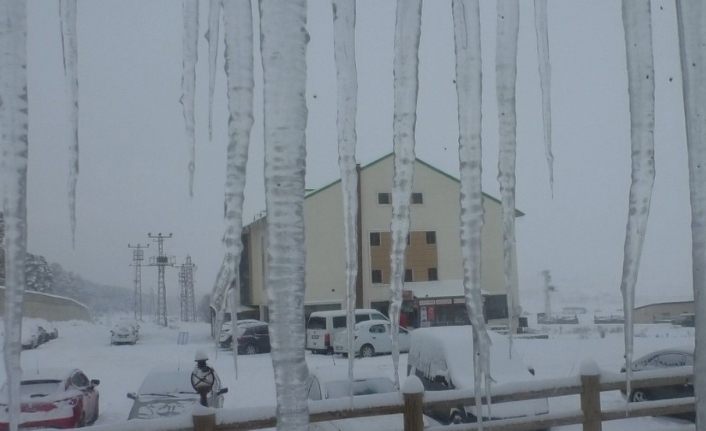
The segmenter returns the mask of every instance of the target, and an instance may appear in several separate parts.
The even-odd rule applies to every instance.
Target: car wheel
[[[640,390],[635,390],[631,392],[630,401],[635,402],[639,402],[646,401],[649,399],[644,391]]]
[[[257,350],[256,346],[250,344],[246,346],[245,350],[245,354],[250,355],[252,355],[257,354]]]
[[[77,424],[78,429],[79,428],[87,426],[86,425],[86,417],[85,412],[82,412],[79,420]]]
[[[361,357],[370,357],[374,356],[375,352],[375,350],[372,345],[368,344],[365,344],[365,345],[361,347],[360,353]]]

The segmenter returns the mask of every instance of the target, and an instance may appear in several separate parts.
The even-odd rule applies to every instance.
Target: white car
[[[354,330],[354,351],[362,357],[370,357],[376,354],[387,353],[392,353],[391,326],[390,322],[375,320],[368,320],[356,324]],[[346,354],[349,350],[347,345],[348,335],[346,330],[341,330],[336,333],[334,337],[334,353]],[[400,327],[399,332],[399,348],[401,352],[405,352],[409,351],[410,343],[410,335],[407,329]]]
[[[139,336],[139,326],[135,324],[129,323],[118,323],[110,330],[111,336],[111,345],[124,344],[136,344]]]

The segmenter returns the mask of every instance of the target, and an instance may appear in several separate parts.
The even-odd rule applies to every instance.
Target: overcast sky
[[[210,292],[222,255],[223,207],[227,118],[223,61],[219,56],[213,142],[208,140],[207,121],[208,69],[206,40],[200,36],[197,78],[197,161],[194,199],[188,198],[187,166],[188,149],[179,97],[181,77],[181,2],[177,0],[79,0],[80,168],[76,249],[71,248],[67,198],[68,126],[58,18],[58,2],[30,0],[28,14],[30,133],[29,210],[29,250],[97,282],[132,286],[129,243],[147,243],[147,232],[174,233],[164,248],[181,263],[188,252],[196,264],[197,295]],[[521,300],[527,304],[542,285],[540,271],[549,268],[561,295],[577,299],[603,292],[619,296],[630,174],[630,143],[625,52],[619,1],[549,1],[555,188],[553,199],[550,193],[544,150],[532,2],[522,0],[519,42],[518,95],[517,205],[526,215],[516,222]],[[656,182],[637,291],[638,300],[691,297],[690,220],[686,150],[674,2],[652,1],[656,75]],[[420,82],[416,151],[419,158],[451,174],[458,175],[458,133],[454,79],[453,33],[450,0],[429,0],[424,3],[420,55]],[[358,159],[364,164],[392,151],[392,67],[395,1],[358,0],[357,48],[359,80]],[[317,188],[337,178],[336,95],[330,0],[309,0],[307,172],[307,188]],[[494,74],[495,34],[494,0],[481,1],[484,73],[483,108],[484,191],[497,197],[497,117]],[[246,190],[245,223],[264,209],[261,66],[256,45],[256,103]],[[144,289],[155,284],[156,270],[143,270]],[[168,291],[177,294],[176,269],[167,272]],[[201,0],[201,36],[205,31],[209,2]]]

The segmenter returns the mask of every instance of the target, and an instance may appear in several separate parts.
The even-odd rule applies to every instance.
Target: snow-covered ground
[[[239,356],[239,375],[236,380],[231,353],[216,349],[210,337],[210,327],[203,323],[172,323],[168,329],[148,323],[141,324],[141,337],[137,345],[111,346],[109,330],[117,319],[95,324],[81,322],[57,323],[59,338],[22,353],[22,364],[25,374],[42,367],[75,367],[84,370],[90,378],[100,379],[100,417],[96,424],[116,423],[126,419],[132,403],[125,394],[136,391],[148,371],[153,368],[181,367],[191,369],[196,349],[205,349],[228,391],[225,397],[225,408],[260,407],[273,406],[275,402],[275,388],[270,354]],[[601,368],[607,371],[618,371],[622,365],[623,347],[621,325],[606,325],[603,332],[593,325],[564,325],[545,328],[550,332],[550,339],[517,339],[515,345],[527,363],[535,367],[538,378],[577,376],[582,361],[587,358],[593,358]],[[694,329],[667,325],[636,325],[635,356],[662,347],[693,345]],[[684,426],[685,422],[669,418],[643,418],[605,423],[604,430],[638,429],[642,431],[674,429]],[[392,377],[393,369],[390,355],[358,359],[355,367],[364,367],[367,374],[376,371]],[[346,358],[307,354],[309,369],[340,367],[342,376],[347,374]],[[550,400],[550,411],[578,408],[578,397],[565,397]],[[618,392],[603,394],[602,402],[604,406],[622,405],[623,399]],[[188,343],[183,345],[177,343],[180,332],[189,332]],[[406,355],[400,355],[400,369],[403,374],[406,369]],[[555,428],[565,430],[578,430],[581,426]],[[4,381],[4,366],[0,371],[0,378]]]

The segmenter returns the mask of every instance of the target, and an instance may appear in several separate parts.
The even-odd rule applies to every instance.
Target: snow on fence
[[[529,431],[564,425],[583,424],[583,431],[600,431],[604,421],[637,417],[690,413],[695,411],[695,401],[693,397],[632,403],[617,407],[602,409],[600,403],[600,392],[626,389],[625,375],[621,373],[603,373],[598,370],[583,369],[580,376],[558,379],[547,379],[535,382],[494,386],[491,392],[492,404],[506,402],[574,395],[580,395],[580,407],[573,410],[564,410],[539,416],[487,421],[483,422],[483,429],[491,431]],[[415,393],[395,393],[368,395],[355,397],[352,407],[348,398],[309,402],[310,422],[317,422],[382,415],[403,414],[404,431],[469,431],[478,429],[478,424],[462,424],[439,427],[423,427],[421,419],[423,410],[434,408],[454,408],[460,405],[475,406],[475,393],[471,390],[450,390]],[[151,431],[242,431],[276,427],[275,410],[274,406],[270,408],[226,409],[212,409],[210,417],[200,410],[190,423],[188,417],[151,421],[133,421],[117,424],[92,427],[93,431],[128,431],[132,430]],[[635,372],[631,385],[632,389],[693,384],[693,367],[686,366],[660,370]],[[686,426],[684,430],[693,430],[694,426]]]

